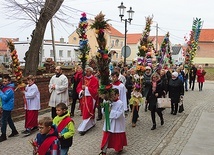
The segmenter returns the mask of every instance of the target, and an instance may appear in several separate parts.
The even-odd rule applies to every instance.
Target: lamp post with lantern
[[[129,8],[131,9],[127,11],[128,15],[128,19],[126,18],[127,19],[123,19],[125,10],[126,8],[123,4],[123,3],[122,1],[120,6],[118,6],[119,10],[119,17],[122,19],[120,20],[125,22],[125,34],[124,49],[124,56],[123,54],[124,58],[124,67],[126,64],[126,54],[127,54],[126,52],[127,48],[126,50],[127,35],[127,21],[130,25],[132,20],[133,20],[133,16],[134,12],[132,9],[132,7]]]

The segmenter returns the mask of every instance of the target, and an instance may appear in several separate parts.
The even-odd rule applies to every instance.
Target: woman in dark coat
[[[143,97],[146,97],[148,94],[149,90],[151,86],[151,80],[152,70],[150,66],[146,66],[145,70],[146,68],[146,70],[143,76],[144,77],[143,80]],[[147,111],[148,105],[147,101],[145,101],[145,111]]]
[[[176,115],[178,110],[178,103],[180,102],[180,98],[184,95],[184,88],[183,83],[178,77],[178,73],[176,72],[174,72],[172,73],[172,77],[169,81],[168,89],[169,93],[169,97],[171,100],[171,114]]]
[[[78,97],[78,93],[76,91],[77,86],[81,79],[82,79],[83,73],[82,68],[79,64],[76,69],[76,71],[72,77],[71,79],[71,83],[73,84],[72,90],[73,90],[72,94],[72,98],[71,113],[71,117],[75,116],[74,115],[74,114],[76,103],[79,98]],[[82,110],[81,107],[80,110]]]
[[[151,116],[153,125],[151,129],[152,130],[156,129],[156,122],[155,117],[155,113],[156,111],[159,117],[160,117],[161,125],[165,124],[164,123],[163,114],[162,115],[163,108],[157,108],[157,98],[161,98],[164,94],[164,90],[160,76],[158,73],[154,73],[153,75],[152,73],[151,80],[151,86],[147,95],[146,100],[149,103],[148,108],[151,112]]]

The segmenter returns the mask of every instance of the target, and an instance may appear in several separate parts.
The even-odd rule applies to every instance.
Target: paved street
[[[131,127],[130,117],[128,115],[126,118],[126,131],[127,135],[128,145],[121,154],[126,155],[180,155],[184,149],[197,125],[202,113],[210,113],[214,114],[214,107],[213,103],[214,99],[214,82],[208,81],[205,82],[203,91],[198,92],[198,85],[196,82],[195,90],[186,92],[184,98],[184,106],[185,110],[182,114],[172,115],[170,113],[170,109],[166,109],[164,112],[164,117],[165,123],[162,127],[158,118],[156,118],[157,124],[157,129],[153,131],[149,129],[152,127],[152,124],[150,116],[150,112],[145,112],[142,106],[140,112],[140,117],[135,128]],[[103,120],[97,122],[96,126],[85,135],[81,136],[77,133],[75,134],[74,139],[74,143],[70,150],[70,155],[98,155],[100,152],[100,145],[102,137],[102,132]],[[34,138],[36,133],[28,137],[23,138],[23,134],[19,134],[19,136],[12,138],[8,138],[8,140],[0,143],[0,155],[32,155],[32,150],[31,146],[27,140]],[[75,124],[77,128],[81,121],[80,113],[77,111],[74,118]],[[17,126],[19,132],[23,131],[24,121],[19,121],[14,124]],[[116,155],[113,149],[108,149],[108,155]],[[50,117],[50,113],[46,113],[39,116],[41,117],[45,115]],[[11,132],[9,128],[8,129],[7,136]]]

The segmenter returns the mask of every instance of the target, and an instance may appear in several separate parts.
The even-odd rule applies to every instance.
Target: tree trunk
[[[32,34],[32,38],[29,49],[28,50],[25,55],[25,60],[26,60],[24,72],[24,76],[32,75],[36,75],[39,63],[39,55],[40,49],[43,39],[47,24],[49,21],[59,9],[61,6],[64,0],[46,0],[44,7],[41,11],[41,13],[38,22],[36,23],[36,27]]]

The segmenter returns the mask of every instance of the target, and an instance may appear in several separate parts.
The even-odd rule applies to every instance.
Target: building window
[[[59,57],[63,57],[63,50],[59,50]]]
[[[54,57],[54,55],[53,50],[50,50],[50,57]]]
[[[115,54],[116,58],[118,58],[118,53]]]
[[[46,50],[42,49],[42,57],[45,57],[45,51]]]
[[[117,40],[116,38],[115,45],[116,46],[118,46],[119,42],[118,38]]]
[[[68,50],[67,53],[67,57],[71,57],[71,50]]]
[[[77,40],[75,36],[73,39],[75,42]]]

